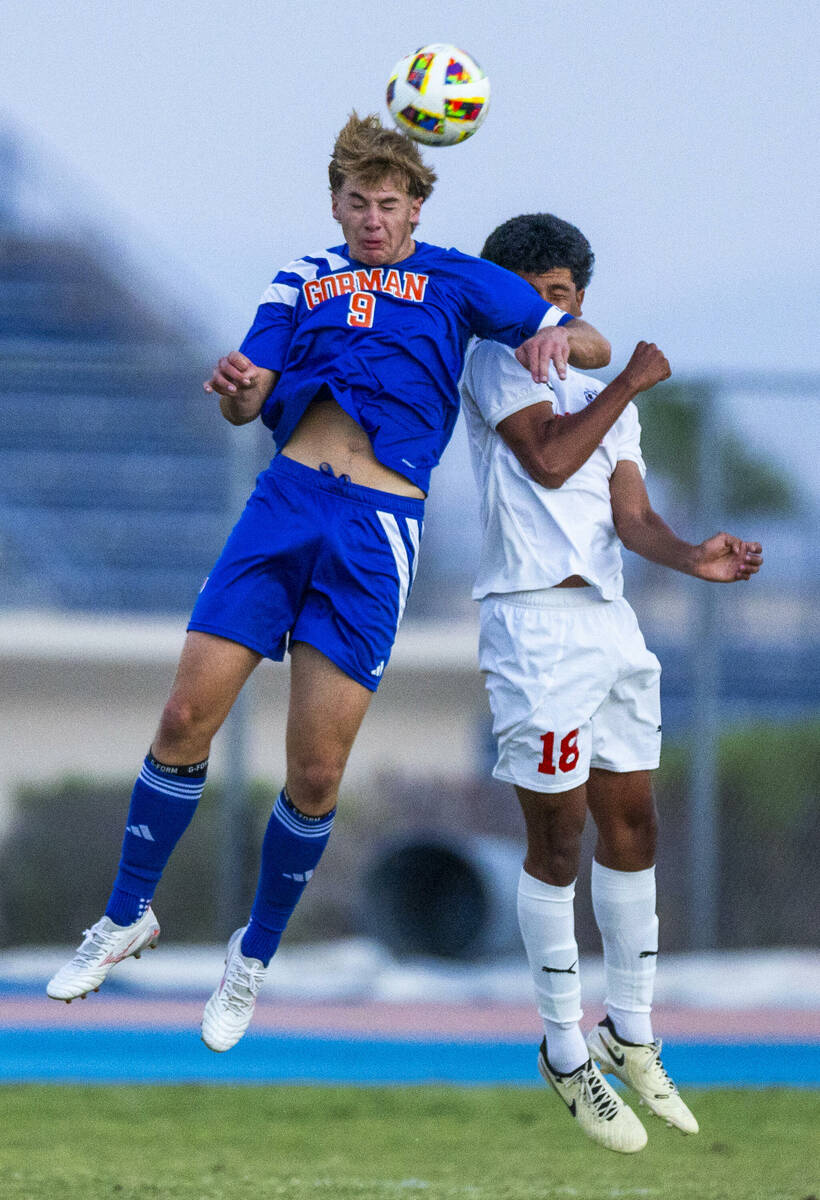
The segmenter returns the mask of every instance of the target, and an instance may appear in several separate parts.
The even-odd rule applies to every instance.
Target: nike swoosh
[[[573,1117],[576,1117],[576,1102],[574,1099],[568,1106],[570,1112]]]
[[[601,1035],[601,1041],[614,1063],[619,1066],[623,1066],[625,1062],[625,1055],[617,1053],[612,1045]]]

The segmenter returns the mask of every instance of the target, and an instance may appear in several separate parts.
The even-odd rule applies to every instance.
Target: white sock
[[[567,1074],[586,1061],[589,1055],[578,1023],[581,1017],[578,950],[574,932],[574,883],[566,887],[553,886],[536,879],[522,869],[518,889],[518,920],[534,983],[538,1010],[544,1022],[548,1061],[558,1073]]]
[[[658,922],[655,910],[656,898],[655,867],[633,872],[614,871],[593,860],[591,879],[593,909],[603,943],[606,983],[606,1008],[618,1034],[626,1041],[643,1044],[653,1041],[651,1013],[658,948]]]

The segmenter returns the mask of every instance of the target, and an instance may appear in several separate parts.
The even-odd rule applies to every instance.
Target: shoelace
[[[619,1102],[608,1090],[604,1082],[591,1066],[586,1065],[580,1069],[579,1081],[585,1098],[601,1119],[610,1120],[615,1116],[619,1108]]]
[[[84,930],[84,940],[74,956],[74,962],[80,961],[83,965],[88,965],[94,962],[100,952],[106,952],[113,947],[116,936],[116,931],[107,931],[96,928]]]
[[[654,1076],[654,1082],[653,1086],[657,1087],[661,1086],[668,1087],[671,1093],[677,1092],[676,1086],[669,1076],[660,1058],[662,1043],[661,1038],[652,1044],[652,1053],[648,1058],[643,1068],[645,1074],[650,1074]]]
[[[266,968],[261,965],[248,967],[238,955],[226,975],[222,999],[227,1008],[239,1016],[244,1016],[250,1003],[252,1004],[264,980]]]

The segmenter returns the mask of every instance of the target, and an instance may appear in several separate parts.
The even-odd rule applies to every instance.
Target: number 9
[[[351,294],[347,319],[348,325],[363,328],[372,328],[375,306],[375,297],[372,293],[359,291]]]

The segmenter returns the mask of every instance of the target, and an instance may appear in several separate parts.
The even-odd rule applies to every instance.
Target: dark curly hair
[[[592,274],[595,257],[585,236],[573,225],[551,214],[540,213],[521,215],[508,220],[498,227],[488,236],[480,256],[514,272],[541,274],[556,268],[568,268],[578,291],[586,288]]]

